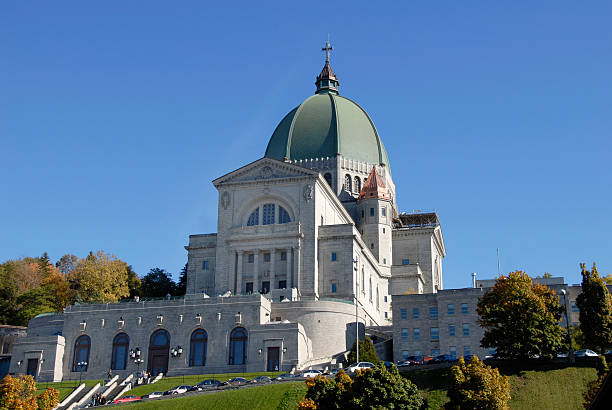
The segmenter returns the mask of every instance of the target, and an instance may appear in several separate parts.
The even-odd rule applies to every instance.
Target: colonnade
[[[245,272],[245,266],[248,261],[248,256],[253,254],[253,269],[252,273],[253,293],[259,292],[263,292],[263,281],[269,281],[270,285],[269,291],[273,290],[278,288],[277,280],[286,273],[286,288],[290,289],[297,286],[297,281],[294,267],[297,263],[294,259],[298,252],[298,248],[292,247],[286,248],[257,249],[243,250],[238,250],[232,251],[232,257],[234,277],[233,284],[233,293],[237,295],[246,293],[247,275],[251,276],[251,272]],[[269,277],[264,279],[263,259],[265,254],[270,254],[270,261],[264,263],[269,263]],[[285,273],[277,273],[277,264],[286,264]],[[277,258],[282,252],[286,252],[286,260],[277,260]]]

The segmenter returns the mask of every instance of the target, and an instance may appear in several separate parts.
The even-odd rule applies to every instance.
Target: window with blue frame
[[[247,263],[254,263],[254,254],[248,254],[247,259]]]
[[[438,308],[436,307],[432,307],[434,308],[429,308],[429,313],[430,319],[438,319]]]
[[[374,216],[375,213],[374,208],[370,208],[370,216]]]
[[[439,328],[437,327],[433,327],[431,328],[430,329],[430,340],[435,341],[439,340]]]
[[[454,324],[449,324],[449,336],[454,336],[456,335],[456,331],[455,326]]]
[[[279,224],[282,224],[291,222],[291,220],[289,214],[286,209],[285,209],[281,206],[279,206]]]
[[[420,340],[420,328],[414,328],[413,331],[413,339],[416,340]]]
[[[204,262],[203,260],[203,270],[209,270],[209,261],[205,260]]]
[[[262,223],[263,225],[267,225],[274,224],[275,222],[275,205],[273,204],[264,204],[263,207],[263,212]]]
[[[401,339],[404,340],[408,340],[408,329],[401,329]]]
[[[336,252],[332,252],[331,255],[331,261],[335,261],[337,260],[337,256]]]
[[[450,356],[454,359],[456,359],[457,355],[456,346],[450,346],[449,348],[449,352]]]
[[[468,323],[464,323],[463,326],[463,336],[469,336],[470,334],[470,325]]]
[[[113,340],[112,351],[111,370],[124,370],[126,369],[128,353],[129,339],[128,335],[125,333],[118,333]]]
[[[574,303],[576,302],[572,303],[571,308],[572,312],[575,313],[579,313],[579,309],[576,303]]]
[[[455,313],[455,309],[454,304],[448,304],[447,309],[448,316],[449,315],[454,315]]]
[[[246,364],[247,354],[247,347],[248,335],[246,329],[240,327],[233,329],[230,335],[229,358],[229,365],[239,365]]]
[[[271,260],[271,254],[269,253],[264,253],[264,262],[270,262]]]
[[[466,314],[470,313],[468,311],[468,304],[466,303],[462,303],[461,306],[461,310],[462,314]]]
[[[410,260],[408,259],[402,259],[402,265],[408,265],[410,264]]]
[[[247,226],[254,226],[259,224],[259,208],[258,208],[254,211],[253,211],[249,217],[247,224]]]
[[[419,319],[420,315],[419,308],[413,308],[413,319]]]
[[[287,253],[288,252],[285,251],[281,252],[280,256],[280,260],[283,261],[287,261]]]
[[[464,351],[463,355],[466,356],[467,356],[471,354],[471,351],[470,346],[464,346]]]
[[[337,291],[337,283],[333,282],[332,281],[331,287],[331,291],[332,293],[336,293]]]
[[[190,349],[189,366],[203,366],[205,365],[207,349],[207,332],[203,329],[197,329],[191,334],[190,345]]]
[[[400,317],[402,320],[406,320],[407,318],[407,309],[400,309]]]

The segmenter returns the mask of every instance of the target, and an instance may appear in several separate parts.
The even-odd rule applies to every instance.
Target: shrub
[[[23,410],[30,410],[34,409],[49,410],[53,409],[59,402],[59,391],[49,386],[43,393],[36,397],[36,384],[32,376],[24,376],[14,377],[7,375],[2,381],[0,385],[0,409]]]
[[[459,363],[451,368],[452,378],[452,383],[448,393],[451,400],[446,407],[448,409],[494,409],[505,410],[509,409],[508,403],[510,399],[510,389],[509,378],[500,374],[498,370],[486,365],[479,360],[475,355],[467,365],[462,357],[459,359]]]
[[[372,370],[358,370],[353,380],[342,370],[333,380],[320,376],[307,380],[308,390],[305,397],[299,404],[299,410],[321,409],[319,410],[348,408],[355,409],[419,409],[424,404],[416,386],[411,382],[401,376],[394,365],[389,372],[383,364],[379,364]]]
[[[375,364],[379,362],[376,352],[375,348],[370,338],[367,336],[363,339],[359,339],[359,361],[363,361],[370,362]],[[354,343],[350,351],[347,359],[349,364],[357,363],[356,352],[356,344]]]

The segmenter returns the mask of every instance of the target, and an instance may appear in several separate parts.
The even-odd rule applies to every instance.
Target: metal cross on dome
[[[326,52],[326,63],[329,63],[330,59],[330,51],[334,49],[333,48],[331,45],[329,39],[326,43],[324,48],[321,50]]]

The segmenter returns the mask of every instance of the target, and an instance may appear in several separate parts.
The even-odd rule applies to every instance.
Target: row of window
[[[291,222],[291,218],[287,210],[281,206],[273,203],[268,203],[270,204],[265,204],[261,207],[262,211],[262,215],[261,222],[262,225],[269,225],[277,223],[282,224]],[[249,217],[247,222],[247,226],[254,226],[260,224],[260,206],[251,213]],[[278,219],[276,219],[276,207],[278,207]]]
[[[430,340],[434,341],[439,340],[439,327],[430,327]],[[462,332],[463,336],[470,336],[470,324],[465,322],[462,326]],[[421,340],[421,332],[420,328],[413,328],[413,340]],[[409,336],[409,329],[405,328],[401,328],[401,340],[408,340]],[[456,336],[456,326],[453,324],[448,324],[448,330],[449,336]]]
[[[248,334],[245,328],[237,327],[232,330],[230,337],[228,365],[241,365],[246,363]],[[193,331],[190,338],[189,361],[189,366],[206,366],[208,336],[205,330],[200,328]],[[130,340],[126,333],[119,333],[113,338],[110,369],[115,370],[126,370]],[[92,342],[88,335],[81,335],[76,339],[75,343],[72,367],[73,372],[83,372],[88,370]],[[167,358],[170,353],[170,335],[165,329],[158,329],[150,336],[149,354],[162,352]]]
[[[361,179],[357,176],[355,176],[353,180],[349,174],[346,174],[345,177],[344,187],[347,192],[352,192],[359,193],[361,190]],[[330,178],[331,180],[331,176],[330,174]],[[354,180],[354,184],[353,186],[353,182]]]
[[[457,358],[457,346],[449,346],[449,353],[453,358]],[[466,344],[463,348],[463,356],[471,355],[471,347]],[[405,360],[410,356],[410,352],[407,350],[402,350],[401,353],[402,358]],[[440,355],[440,349],[431,349],[431,356],[434,357]],[[493,356],[496,352],[496,348],[489,348],[488,353]],[[422,356],[421,350],[414,350],[414,356]]]
[[[429,310],[429,319],[438,319],[438,307],[430,307]],[[412,308],[412,319],[420,319],[420,308]],[[447,314],[453,316],[451,315],[455,315],[455,304],[447,304]],[[408,310],[403,307],[400,311],[400,318],[404,320],[408,320]],[[469,308],[467,303],[461,303],[461,314],[469,314]]]
[[[266,262],[271,262],[271,253],[265,252],[267,253],[263,253],[263,261]],[[247,263],[254,263],[255,258],[255,254],[251,253],[247,255]],[[280,253],[280,261],[287,261],[287,253],[288,252],[284,251]]]
[[[261,290],[259,290],[260,293],[265,294],[269,293],[271,289],[270,288],[270,281],[262,281],[261,283],[262,285]],[[253,282],[246,282],[245,285],[245,290],[246,294],[252,294],[254,290]],[[277,289],[286,289],[287,287],[287,281],[285,280],[279,280]]]

